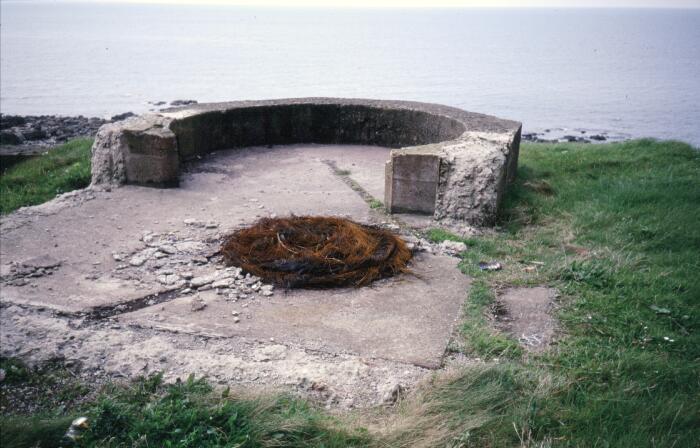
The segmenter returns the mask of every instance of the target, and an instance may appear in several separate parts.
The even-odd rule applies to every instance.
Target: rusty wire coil
[[[235,231],[225,239],[221,250],[227,264],[239,267],[248,272],[276,285],[289,288],[323,288],[345,286],[364,286],[375,280],[407,271],[407,264],[412,255],[403,240],[389,231],[378,227],[359,224],[347,219],[331,217],[292,217],[286,218],[263,218],[252,226]]]

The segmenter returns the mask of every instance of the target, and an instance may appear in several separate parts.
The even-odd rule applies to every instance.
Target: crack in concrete
[[[330,168],[331,172],[348,186],[362,198],[366,202],[369,207],[371,212],[381,219],[397,227],[403,233],[416,236],[416,234],[410,226],[395,215],[388,213],[384,204],[370,193],[359,183],[352,178],[350,173],[345,170],[340,169],[334,160],[325,159],[321,161]],[[371,207],[374,201],[382,203],[381,207]]]

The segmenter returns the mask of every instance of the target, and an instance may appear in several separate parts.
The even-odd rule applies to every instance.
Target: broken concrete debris
[[[210,221],[208,222],[201,221],[196,219],[190,219],[192,218],[183,220],[184,224],[190,226],[208,229],[217,229],[218,227],[218,223]]]
[[[137,253],[130,258],[129,264],[136,267],[141,266],[150,258],[155,254],[157,250],[152,248],[147,248]]]
[[[385,405],[392,405],[396,403],[406,392],[404,387],[400,384],[394,384],[393,386],[389,387],[383,395],[382,400]]]
[[[34,257],[19,263],[12,262],[8,264],[5,264],[0,267],[0,280],[4,283],[14,286],[23,286],[29,283],[27,279],[41,277],[47,275],[51,275],[61,266],[62,262],[47,255]]]
[[[453,256],[458,255],[467,250],[466,244],[462,242],[453,241],[449,240],[445,240],[440,243],[438,247],[439,247],[440,251],[447,255]]]
[[[207,305],[205,301],[201,298],[198,296],[196,296],[191,299],[190,308],[192,312],[200,311],[204,309]]]
[[[214,288],[218,294],[234,302],[240,299],[253,299],[257,293],[268,298],[275,293],[272,285],[262,283],[260,278],[247,274],[243,275],[242,269],[234,266],[226,267],[220,263],[220,257],[216,257],[219,239],[200,236],[203,240],[195,240],[190,236],[185,238],[175,233],[160,234],[145,230],[140,240],[145,246],[132,251],[113,252],[113,258],[128,259],[129,265],[117,265],[112,274],[120,279],[129,279],[139,282],[152,275],[154,281],[170,290],[181,288],[180,294],[185,295]],[[218,228],[218,224],[210,222],[212,228]],[[197,310],[201,308],[193,305]]]

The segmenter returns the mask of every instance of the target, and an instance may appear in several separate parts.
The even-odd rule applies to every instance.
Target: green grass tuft
[[[0,176],[0,214],[7,214],[21,207],[39,204],[47,201],[59,194],[86,187],[90,181],[90,151],[92,143],[92,139],[77,139],[64,144],[51,150],[47,153],[16,164],[4,171]]]
[[[4,418],[0,424],[0,442],[3,447],[28,448],[50,448],[62,446],[71,446],[64,442],[63,438],[72,421],[71,416],[53,417],[36,417],[12,417]]]
[[[380,201],[376,199],[372,199],[369,203],[370,208],[374,209],[378,209],[383,207],[383,203]]]
[[[205,379],[192,377],[174,384],[162,384],[162,375],[156,374],[146,378],[142,378],[129,385],[108,385],[97,399],[84,406],[71,410],[71,415],[14,416],[0,421],[0,431],[3,446],[24,447],[51,447],[60,445],[72,419],[80,415],[88,417],[89,428],[81,433],[77,445],[67,443],[63,446],[98,447],[253,447],[264,446],[287,447],[305,446],[314,447],[333,447],[366,446],[369,440],[367,434],[361,430],[353,431],[338,429],[336,422],[303,400],[283,395],[273,397],[241,398],[230,396],[228,392],[215,391]]]
[[[500,358],[518,359],[522,354],[522,350],[517,341],[491,329],[485,317],[492,308],[495,302],[495,296],[491,288],[485,280],[475,280],[471,287],[468,300],[464,308],[464,321],[461,328],[461,334],[466,340],[464,352],[470,355],[478,356],[485,359]]]

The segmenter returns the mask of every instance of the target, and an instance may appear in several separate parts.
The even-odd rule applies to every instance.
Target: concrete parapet
[[[199,104],[166,110],[102,126],[97,134],[92,157],[92,184],[134,184],[166,187],[178,185],[180,161],[218,150],[252,146],[306,143],[375,145],[394,148],[386,167],[385,206],[391,213],[416,213],[433,215],[435,219],[483,225],[493,223],[507,183],[515,178],[521,128],[520,123],[440,105],[415,102],[327,98],[294,99]]]

